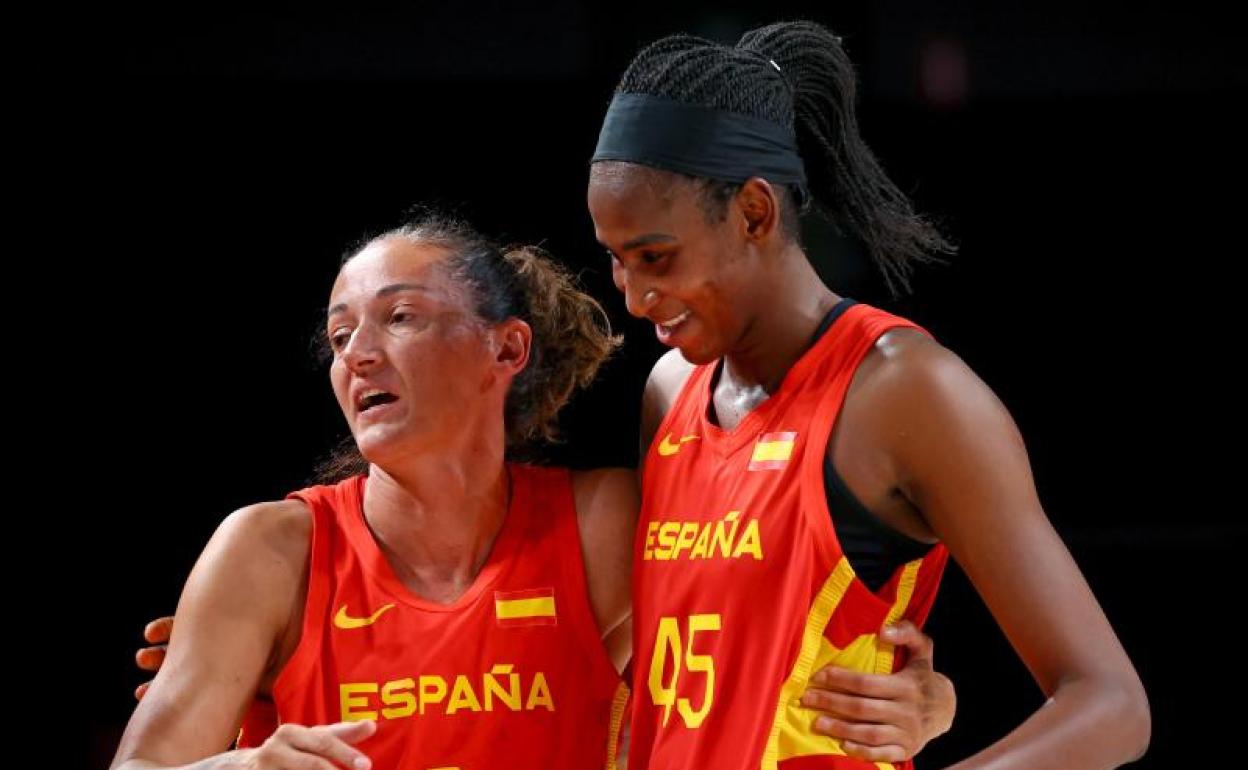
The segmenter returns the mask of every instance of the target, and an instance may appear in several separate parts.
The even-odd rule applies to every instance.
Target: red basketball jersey
[[[378,720],[378,732],[358,746],[379,770],[601,768],[614,750],[626,692],[603,646],[590,608],[569,472],[509,464],[513,501],[486,563],[470,589],[450,605],[431,603],[410,592],[397,578],[365,522],[362,503],[366,477],[354,477],[336,485],[312,487],[290,495],[308,504],[314,518],[309,582],[301,640],[273,686],[278,721],[310,725],[368,718]],[[242,739],[253,746],[260,738],[250,721]]]
[[[715,365],[695,368],[663,421],[645,458],[642,508],[634,566],[634,706],[629,761],[633,770],[680,768],[872,768],[873,763],[848,759],[837,741],[813,734],[810,728],[818,713],[797,704],[812,674],[829,663],[865,672],[890,673],[905,663],[877,634],[882,625],[904,618],[921,625],[930,609],[947,556],[942,545],[900,568],[876,594],[858,580],[839,547],[828,510],[822,467],[831,432],[856,368],[884,332],[913,324],[862,304],[849,307],[789,371],[777,391],[729,431],[708,421]]]

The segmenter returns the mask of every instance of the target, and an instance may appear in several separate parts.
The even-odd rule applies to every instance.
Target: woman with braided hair
[[[835,294],[817,278],[800,242],[799,215],[812,207],[862,243],[892,288],[906,288],[915,264],[954,250],[890,180],[858,133],[853,68],[839,40],[818,23],[777,23],[749,32],[734,47],[686,36],[664,38],[640,51],[620,79],[592,160],[587,199],[598,239],[610,252],[613,275],[631,314],[653,321],[658,338],[673,349],[654,366],[643,399],[642,510],[634,556],[632,768],[831,768],[909,767],[910,748],[895,723],[906,693],[893,676],[907,656],[889,628],[904,622],[923,625],[949,554],[961,565],[1048,699],[1045,706],[1008,735],[957,768],[1109,768],[1141,756],[1149,740],[1150,716],[1142,684],[1086,582],[1040,506],[1022,439],[1003,404],[965,364],[911,322]]]

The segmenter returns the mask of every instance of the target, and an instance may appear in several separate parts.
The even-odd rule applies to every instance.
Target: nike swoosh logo
[[[663,437],[657,450],[661,456],[670,456],[676,454],[680,449],[683,444],[699,438],[697,435],[690,435],[682,437],[678,443],[671,443],[672,434],[670,433]]]
[[[334,625],[341,629],[354,629],[369,626],[376,622],[382,614],[394,607],[393,603],[382,606],[370,616],[361,618],[352,617],[347,614],[347,605],[344,604],[338,611],[333,620]]]

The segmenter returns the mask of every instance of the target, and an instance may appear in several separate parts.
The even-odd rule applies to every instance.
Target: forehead
[[[628,163],[612,162],[602,162],[592,165],[588,190],[588,205],[598,231],[628,231],[640,229],[671,228],[686,221],[690,216],[699,212],[695,185],[687,178],[677,174]]]
[[[449,252],[443,247],[426,243],[417,243],[402,237],[390,237],[372,242],[354,256],[342,267],[331,291],[330,305],[366,301],[385,288],[401,284],[410,284],[422,287],[422,293],[447,299],[458,298],[460,292],[446,270],[446,262]]]

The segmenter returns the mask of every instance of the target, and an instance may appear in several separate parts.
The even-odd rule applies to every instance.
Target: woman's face
[[[629,313],[653,321],[659,341],[678,349],[692,363],[708,363],[728,353],[747,331],[761,264],[756,250],[749,248],[741,233],[734,201],[729,201],[723,221],[708,215],[702,194],[693,182],[677,175],[627,164],[603,163],[593,165],[588,192],[588,203],[597,239],[610,252],[615,285],[623,292]]]
[[[418,454],[461,440],[464,430],[503,421],[502,403],[509,380],[501,383],[486,324],[473,312],[470,290],[452,279],[446,266],[447,252],[444,248],[396,237],[374,241],[344,265],[332,287],[325,331],[333,354],[330,376],[335,395],[364,458],[383,465],[388,458]]]

